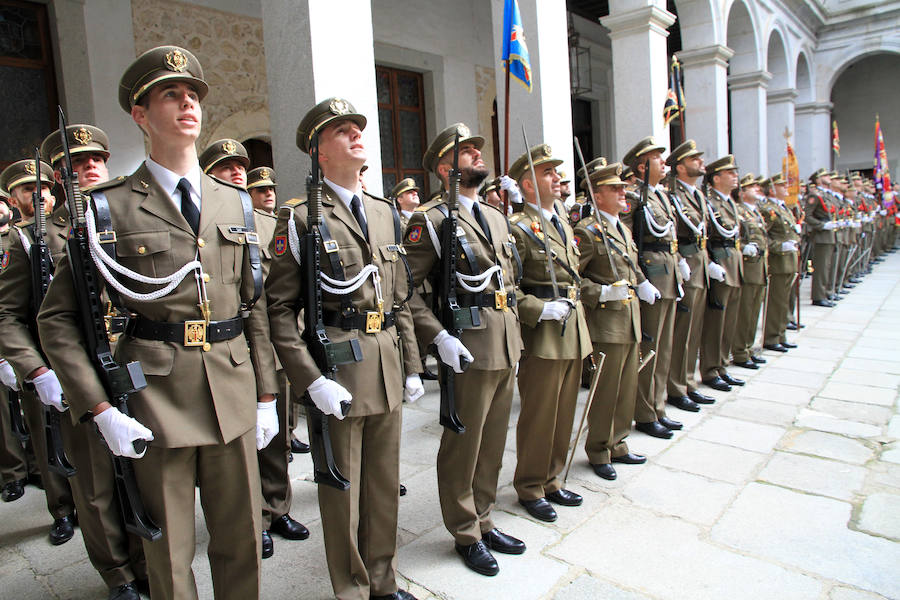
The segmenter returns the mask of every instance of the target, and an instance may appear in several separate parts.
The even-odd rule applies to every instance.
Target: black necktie
[[[481,228],[488,240],[492,242],[492,239],[489,228],[480,209],[478,201],[474,201],[472,208],[472,213]]]
[[[566,236],[563,228],[559,220],[555,214],[551,217],[551,221],[557,230],[561,238],[564,243],[566,242]]]
[[[361,206],[361,202],[358,196],[354,195],[351,201],[351,211],[358,223],[366,240],[368,241],[369,237],[367,226],[365,219],[363,216]]]
[[[178,183],[177,188],[181,195],[181,212],[184,217],[196,235],[199,230],[200,216],[200,212],[196,205],[191,198],[190,191],[190,184],[186,178],[182,178]]]

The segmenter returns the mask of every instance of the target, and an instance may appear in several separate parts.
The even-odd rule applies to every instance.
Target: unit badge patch
[[[8,266],[9,262],[9,253],[8,251],[4,251],[0,257],[0,269],[4,269]]]
[[[421,239],[422,229],[421,225],[416,225],[411,227],[407,233],[407,241],[412,243],[416,243]]]
[[[286,236],[281,235],[274,238],[274,251],[276,256],[281,256],[286,253],[287,245],[287,240]]]

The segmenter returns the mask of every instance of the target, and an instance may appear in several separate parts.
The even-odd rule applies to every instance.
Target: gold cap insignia
[[[691,140],[688,142],[690,151],[691,150],[695,150],[696,149],[696,145],[694,141],[692,140]]]
[[[166,54],[165,59],[166,66],[171,70],[177,72],[185,72],[188,62],[186,55],[181,51],[176,49]]]
[[[552,155],[552,151],[550,146],[545,144],[542,147],[542,153],[544,157],[551,157]]]
[[[228,139],[222,146],[223,151],[227,154],[235,154],[237,150],[236,144],[232,141]]]
[[[621,164],[618,164],[615,169],[615,172],[616,176],[621,176],[621,175],[623,171]]]
[[[93,138],[91,132],[86,129],[82,127],[77,130],[73,133],[73,137],[78,143],[82,145],[86,145],[90,143]]]
[[[460,124],[457,128],[457,132],[461,138],[467,138],[471,136],[470,130],[465,124]]]
[[[649,138],[648,136],[648,141],[647,145],[650,146],[656,146],[657,144],[654,137],[650,136]]]
[[[29,160],[24,166],[24,168],[25,172],[31,175],[35,175],[36,173],[35,167],[33,162]]]
[[[595,172],[607,166],[607,162],[604,157],[600,157],[596,160],[596,164],[592,165],[591,172]]]
[[[349,104],[344,100],[339,98],[335,98],[330,102],[329,107],[330,110],[333,114],[338,115],[346,114],[350,112]]]
[[[263,168],[259,173],[261,179],[268,179],[270,175],[269,169]]]

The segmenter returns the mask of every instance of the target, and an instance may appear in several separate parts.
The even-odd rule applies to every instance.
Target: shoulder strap
[[[108,199],[103,191],[94,191],[91,195],[91,200],[94,210],[97,238],[106,254],[115,261],[117,257],[116,250],[116,235],[112,225],[111,216]],[[118,309],[123,307],[120,295],[112,285],[106,286],[106,288],[111,304]]]
[[[639,274],[639,269],[633,262],[626,252],[619,248],[611,237],[607,235],[607,239],[609,243],[608,246],[616,251],[623,259],[635,275]],[[603,233],[599,229],[597,224],[593,223],[587,228],[598,237],[602,237]]]
[[[255,227],[255,219],[253,213],[253,209],[252,200],[248,192],[242,190],[238,190],[239,196],[241,201],[245,227],[245,238],[247,242],[251,272],[253,279],[254,290],[252,299],[242,307],[242,311],[249,311],[255,304],[261,295],[263,284],[262,264],[260,255],[259,244],[259,239]]]
[[[396,308],[401,307],[408,302],[412,295],[414,290],[414,282],[408,262],[405,249],[402,245],[402,224],[399,212],[393,203],[388,202],[392,214],[395,236],[395,241],[396,249],[404,265],[407,276],[407,283],[408,285],[406,297],[400,302],[395,304]]]
[[[564,261],[560,260],[559,256],[553,252],[548,243],[547,249],[551,252],[551,257],[554,262],[571,276],[573,280],[576,284],[580,284],[582,278]],[[543,247],[543,241],[531,230],[530,226],[525,223],[526,219],[521,219],[516,221],[516,225],[530,237],[538,246]]]

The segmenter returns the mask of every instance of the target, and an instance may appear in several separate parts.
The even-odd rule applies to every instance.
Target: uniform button
[[[210,275],[207,273],[203,273],[202,277],[204,282],[208,283],[209,281],[210,283]]]
[[[203,351],[205,352],[209,352],[211,349],[211,345],[209,342],[205,342],[202,347]]]
[[[144,246],[139,246],[137,250],[138,254],[142,255],[146,253],[146,247]]]
[[[198,242],[197,242],[199,247],[204,247],[206,242],[205,241],[203,238],[198,238]]]

